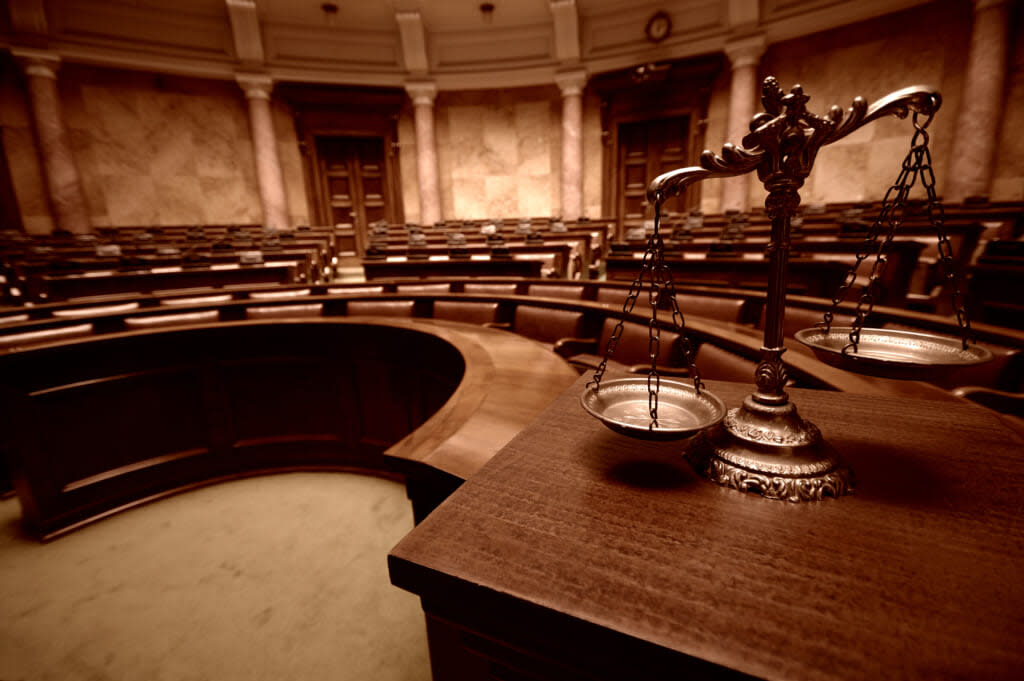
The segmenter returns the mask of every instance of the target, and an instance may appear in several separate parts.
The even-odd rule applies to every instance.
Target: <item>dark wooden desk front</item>
[[[436,680],[485,678],[602,679],[763,678],[768,679],[1018,679],[1024,664],[1024,581],[1021,567],[1024,556],[1024,441],[994,414],[972,406],[820,391],[792,390],[800,410],[851,463],[859,480],[856,495],[804,505],[773,501],[719,487],[697,477],[680,456],[681,445],[634,441],[612,433],[578,407],[584,376],[399,544],[389,557],[392,582],[421,596],[428,620]],[[709,381],[709,387],[732,407],[750,390],[744,385]]]

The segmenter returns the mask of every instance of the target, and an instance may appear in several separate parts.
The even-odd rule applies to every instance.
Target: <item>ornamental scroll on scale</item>
[[[800,204],[799,190],[809,174],[819,149],[840,139],[872,121],[891,114],[904,119],[911,111],[931,117],[941,106],[941,96],[930,88],[915,86],[894,92],[870,105],[859,96],[846,111],[834,105],[823,118],[806,111],[808,98],[798,84],[786,94],[772,76],[763,82],[762,101],[765,111],[754,116],[740,147],[725,143],[720,156],[705,150],[698,166],[679,169],[657,177],[648,188],[648,199],[657,204],[683,191],[687,186],[705,179],[737,176],[755,170],[768,193],[765,205],[772,224],[768,249],[769,277],[763,347],[755,375],[756,391],[746,397],[742,406],[730,410],[721,423],[693,438],[686,454],[697,470],[717,483],[770,497],[795,501],[816,500],[826,496],[837,497],[852,491],[853,474],[815,426],[801,418],[784,389],[787,379],[784,362],[783,326],[790,241],[790,222]]]

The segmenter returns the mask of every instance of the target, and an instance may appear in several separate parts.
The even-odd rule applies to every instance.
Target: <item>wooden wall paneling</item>
[[[397,149],[397,120],[406,95],[402,90],[382,88],[348,88],[292,84],[284,84],[276,91],[292,108],[303,153],[307,184],[307,194],[312,213],[319,224],[336,224],[327,208],[329,201],[321,171],[322,160],[316,143],[319,138],[379,138],[383,157],[380,188],[383,198],[383,218],[392,224],[404,221],[400,171]],[[364,253],[367,234],[357,232],[357,248],[360,254]]]
[[[623,141],[619,139],[620,125],[633,122],[661,120],[676,117],[687,117],[688,123],[686,161],[681,165],[692,165],[698,162],[703,142],[703,126],[700,122],[707,117],[712,84],[724,61],[720,54],[681,61],[651,64],[597,76],[591,81],[590,86],[602,99],[602,135],[606,142],[607,155],[605,159],[603,183],[605,214],[616,218],[616,239],[621,240],[624,235],[624,216],[621,211],[622,203],[620,191],[623,181],[618,161]],[[700,185],[694,185],[680,201],[685,208],[700,206]]]

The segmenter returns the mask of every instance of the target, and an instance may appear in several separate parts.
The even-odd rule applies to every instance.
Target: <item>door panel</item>
[[[390,198],[385,174],[384,139],[380,138],[317,136],[316,143],[320,181],[326,189],[323,193],[325,204],[322,209],[331,224],[352,224],[356,235],[356,247],[359,255],[363,255],[368,241],[369,225],[377,221],[388,220]]]
[[[677,116],[671,118],[626,122],[618,125],[618,136],[619,218],[621,224],[619,234],[623,234],[631,228],[642,227],[645,220],[653,220],[654,208],[647,202],[646,191],[649,183],[660,174],[689,165],[689,141],[690,135],[689,116]],[[692,196],[684,196],[668,200],[662,210],[663,216],[671,212],[686,213],[691,205],[697,205],[693,192],[686,192]]]

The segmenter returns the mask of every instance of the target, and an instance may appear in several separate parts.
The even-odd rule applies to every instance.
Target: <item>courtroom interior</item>
[[[1024,443],[1024,6],[1011,0],[4,0],[0,19],[0,679],[663,679],[1014,678],[1022,666]]]

